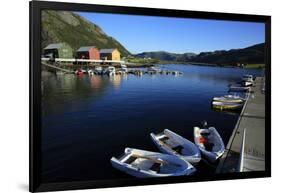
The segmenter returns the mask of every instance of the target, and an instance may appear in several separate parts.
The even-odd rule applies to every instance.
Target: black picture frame
[[[264,15],[257,15],[222,13],[163,9],[148,8],[98,5],[89,4],[53,2],[41,1],[30,1],[30,8],[30,82],[30,139],[30,172],[29,187],[30,192],[50,191],[69,190],[96,188],[117,187],[143,185],[174,183],[206,181],[222,180],[267,177],[271,177],[271,17]],[[175,177],[148,179],[129,179],[94,181],[72,182],[58,183],[42,184],[40,180],[41,164],[41,91],[41,65],[39,65],[41,61],[41,11],[46,9],[53,10],[111,13],[139,15],[171,17],[190,18],[213,19],[218,20],[241,21],[264,22],[266,27],[265,44],[266,48],[265,52],[266,72],[266,118],[265,153],[265,171],[249,172],[237,173],[217,174],[210,176],[207,175]]]

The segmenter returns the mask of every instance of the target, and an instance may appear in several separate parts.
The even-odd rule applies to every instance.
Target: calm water
[[[153,144],[149,137],[150,132],[160,133],[164,128],[168,128],[193,142],[193,127],[200,124],[205,119],[210,125],[215,126],[226,144],[238,118],[237,114],[230,113],[216,112],[211,109],[211,97],[227,94],[229,83],[240,80],[243,74],[261,75],[261,71],[229,68],[204,67],[189,65],[163,65],[162,69],[178,70],[184,72],[183,76],[165,75],[144,75],[140,77],[134,75],[110,77],[104,76],[85,76],[44,74],[42,77],[43,81],[42,111],[42,128],[43,182],[58,182],[87,180],[131,178],[111,167],[110,158],[122,154],[125,147],[131,147],[154,151],[158,151]]]

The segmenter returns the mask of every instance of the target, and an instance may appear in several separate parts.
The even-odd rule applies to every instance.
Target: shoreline
[[[146,68],[158,65],[171,65],[178,64],[185,65],[202,66],[213,67],[228,68],[232,68],[251,69],[261,69],[265,68],[265,65],[263,64],[249,64],[243,67],[234,66],[230,65],[226,65],[212,64],[206,63],[188,62],[172,62],[162,61],[164,62],[152,63],[128,63],[126,64],[128,68]],[[107,67],[109,66],[120,67],[120,64],[114,64],[110,65],[107,64],[105,65],[89,64],[59,64],[59,66],[68,69],[86,68],[90,68],[98,66]]]

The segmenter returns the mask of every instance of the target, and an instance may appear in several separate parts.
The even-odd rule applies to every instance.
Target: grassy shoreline
[[[173,64],[178,64],[193,65],[204,66],[219,67],[236,68],[240,68],[237,66],[235,66],[231,64],[220,64],[210,63],[196,62],[188,61],[190,62],[178,61],[169,61],[153,59],[148,59],[134,58],[132,59],[128,59],[128,62],[131,62],[137,64],[136,66],[143,67],[152,66],[156,64],[158,65]],[[265,64],[245,64],[243,68],[250,69],[260,69],[265,67]],[[129,68],[129,65],[128,66]]]

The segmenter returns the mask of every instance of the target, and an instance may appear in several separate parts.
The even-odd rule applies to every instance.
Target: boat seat
[[[150,169],[155,162],[152,161],[144,158],[138,158],[133,164],[132,162],[132,166],[135,166],[142,170],[146,170],[144,171],[150,170]]]
[[[167,140],[170,138],[165,135],[164,135],[159,138],[158,139],[163,142],[167,141]]]
[[[138,158],[136,157],[130,156],[126,161],[125,159],[124,163],[129,164],[130,164],[136,160]]]
[[[212,151],[214,146],[214,144],[212,143],[208,143],[204,144],[206,150],[208,151]]]
[[[172,151],[173,149],[176,153],[181,154],[182,154],[183,146],[179,145],[172,148]]]
[[[157,173],[161,172],[160,171],[160,168],[161,164],[159,163],[155,163],[151,166],[150,170],[155,171]]]

